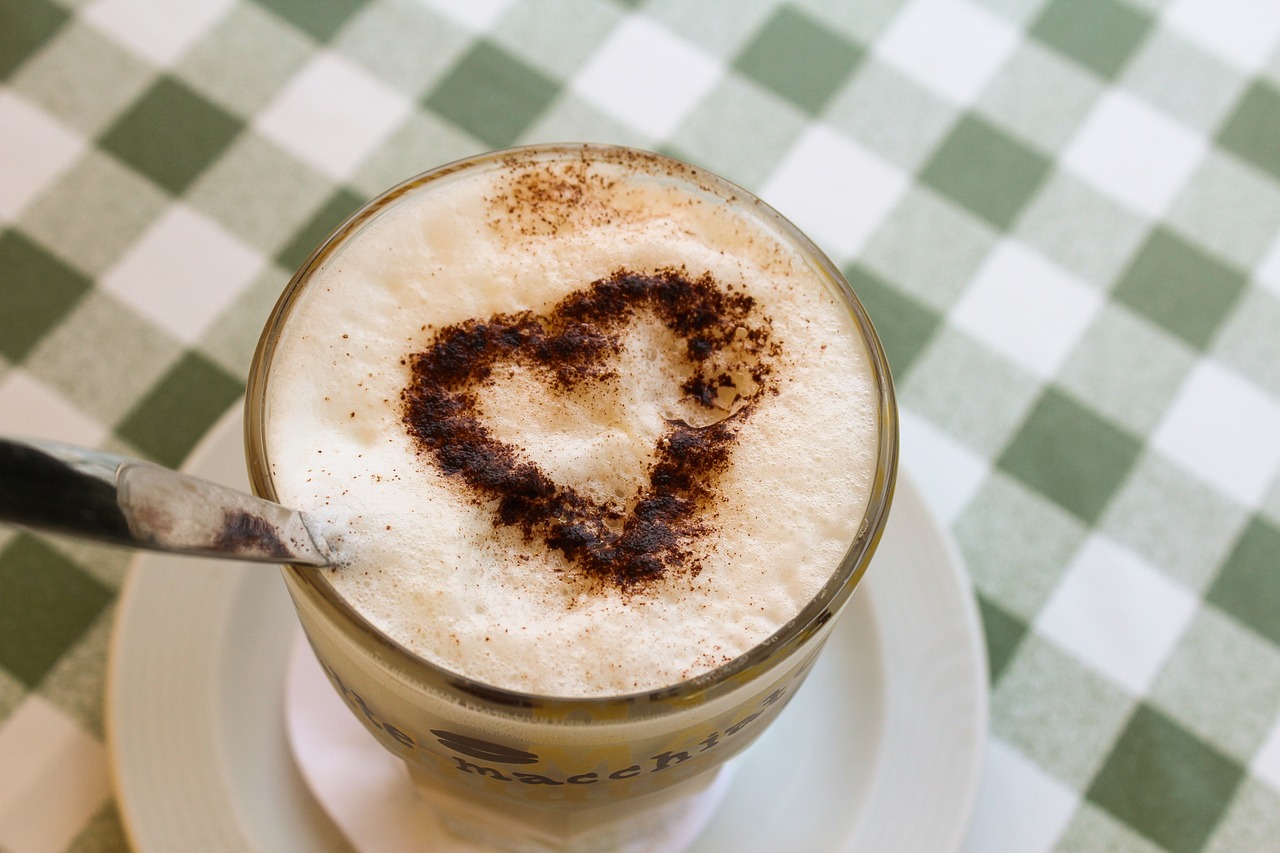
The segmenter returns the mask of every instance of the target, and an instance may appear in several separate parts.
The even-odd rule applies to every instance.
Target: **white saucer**
[[[954,547],[929,512],[910,477],[900,477],[891,520],[872,568],[804,687],[779,719],[740,760],[724,805],[691,852],[798,850],[846,851],[960,851],[978,791],[987,724],[986,661],[977,609]],[[284,721],[284,679],[297,621],[275,568],[149,554],[137,558],[121,596],[108,670],[107,727],[119,807],[129,837],[138,853],[201,850],[238,853],[328,853],[352,848],[308,789],[291,757]],[[186,471],[245,488],[239,407],[225,415],[191,456]]]

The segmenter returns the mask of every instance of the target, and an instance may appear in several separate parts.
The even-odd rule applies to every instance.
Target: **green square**
[[[282,19],[256,5],[242,4],[234,7],[182,57],[174,72],[183,82],[235,115],[248,118],[269,104],[312,55],[316,45],[311,39]]]
[[[248,244],[268,254],[276,252],[332,193],[332,181],[282,150],[275,144],[250,130],[240,135],[223,156],[201,175],[188,190],[187,199],[193,207],[206,213]]]
[[[1135,462],[1142,446],[1139,439],[1110,423],[1059,390],[1050,387],[1035,405],[1021,429],[999,457],[998,466],[1089,524],[1099,518]]]
[[[1000,229],[1007,229],[1038,188],[1049,170],[1050,164],[1047,158],[977,115],[966,115],[937,150],[921,175],[922,181]]]
[[[296,271],[330,234],[335,228],[364,203],[365,199],[344,188],[338,188],[328,199],[293,236],[277,255],[276,261],[288,270]]]
[[[711,170],[746,187],[758,187],[763,184],[806,126],[805,118],[789,104],[733,76],[726,76],[699,104],[674,135],[670,147],[676,156],[687,161],[701,163]],[[742,139],[751,139],[751,145],[742,145]]]
[[[243,383],[199,354],[189,353],[174,365],[128,415],[115,431],[120,437],[159,463],[177,468],[208,429],[243,392]]]
[[[174,78],[162,76],[137,103],[108,130],[101,141],[101,146],[173,194],[179,194],[214,160],[220,155],[241,130],[242,122]]]
[[[1280,110],[1280,90],[1266,82],[1258,81],[1250,86],[1223,127],[1218,140],[1226,148],[1268,172],[1274,177],[1280,178]]]
[[[886,62],[870,56],[850,83],[838,92],[826,108],[824,118],[826,122],[905,171],[915,173],[954,124],[958,109]]]
[[[1122,690],[1071,655],[1041,637],[1033,631],[1023,638],[991,696],[991,734],[1011,744],[1041,767],[1076,790],[1081,790],[1106,762],[1109,749],[1131,713],[1135,701]]]
[[[794,8],[783,5],[764,25],[732,64],[736,70],[812,115],[819,113],[854,70],[863,54],[861,47],[837,35],[827,27]]]
[[[111,591],[87,575],[73,563],[37,538],[25,534],[19,536],[0,552],[0,665],[28,687],[35,687],[112,599]]]
[[[1088,789],[1086,797],[1173,853],[1193,853],[1200,850],[1227,808],[1243,775],[1242,768],[1152,707],[1142,704],[1134,713],[1106,763]]]
[[[5,285],[0,290],[0,352],[13,361],[19,362],[46,332],[58,323],[91,286],[88,279],[66,266],[43,249],[16,231],[0,232],[0,269],[4,270]]]
[[[492,147],[500,148],[510,146],[546,108],[560,91],[560,85],[548,76],[487,40],[480,40],[459,61],[425,101],[425,105]]]
[[[1245,274],[1202,250],[1167,228],[1160,227],[1152,233],[1123,274],[1114,291],[1114,298],[1200,350],[1206,346],[1230,311],[1247,283]]]
[[[1030,28],[1031,34],[1076,60],[1106,79],[1114,76],[1130,57],[1151,26],[1151,17],[1130,6],[1110,0],[1053,0]]]
[[[4,22],[0,29],[0,79],[4,79],[34,53],[47,43],[68,18],[67,12],[42,0],[1,0],[0,5],[0,21]]]
[[[996,470],[984,483],[953,527],[957,542],[979,594],[1024,623],[1032,623],[1059,583],[1067,565],[1083,543],[1087,530],[1079,520],[1010,477]]]
[[[95,136],[138,96],[155,77],[155,68],[94,27],[76,20],[68,24],[47,47],[23,66],[14,76],[12,82],[14,89],[71,127],[87,135]]]
[[[1200,610],[1170,656],[1151,689],[1148,700],[1199,737],[1242,763],[1248,763],[1266,738],[1280,711],[1280,649],[1212,607]]]
[[[1206,599],[1274,643],[1280,644],[1280,528],[1260,517],[1255,517],[1244,529],[1216,579],[1208,591]]]
[[[328,41],[363,4],[363,0],[256,0],[259,4],[275,13],[321,42]]]
[[[992,685],[997,683],[1029,628],[1027,624],[992,600],[980,594],[977,596],[985,638],[989,668],[989,677]]]
[[[899,290],[857,264],[845,269],[845,276],[867,311],[886,351],[893,375],[900,380],[906,377],[918,357],[923,351],[941,322],[941,317],[922,303]]]

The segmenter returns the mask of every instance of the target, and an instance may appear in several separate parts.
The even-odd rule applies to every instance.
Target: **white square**
[[[110,797],[110,774],[105,748],[63,712],[37,694],[26,698],[0,728],[0,815],[0,848],[15,853],[58,853],[65,850]]]
[[[366,71],[332,52],[323,52],[316,55],[254,119],[255,127],[266,136],[332,177],[347,179],[411,111],[411,104],[396,91]]]
[[[19,436],[52,440],[87,446],[98,446],[109,434],[108,428],[89,416],[58,392],[21,369],[14,368],[0,380],[0,433]]]
[[[648,135],[659,138],[670,136],[689,112],[712,88],[722,72],[721,66],[714,58],[663,28],[643,18],[629,17],[613,31],[572,81],[572,91],[605,114]]]
[[[1260,262],[1257,269],[1257,276],[1264,287],[1280,297],[1280,231],[1278,231],[1276,237],[1264,258]]]
[[[1141,213],[1155,218],[1163,213],[1207,151],[1206,139],[1122,90],[1112,90],[1103,97],[1082,123],[1081,128],[1067,146],[1063,159],[1068,166],[1093,184],[1103,193],[1115,197]]]
[[[265,265],[265,258],[241,242],[211,219],[183,204],[175,204],[162,215],[102,278],[101,285],[183,342],[194,343],[229,304],[246,288]]]
[[[874,51],[890,63],[955,103],[963,105],[972,103],[1019,43],[1019,34],[1013,26],[994,14],[965,0],[917,0],[893,20],[884,34],[875,43]]]
[[[952,310],[951,319],[958,326],[991,348],[1043,378],[1052,377],[1103,305],[1103,298],[1097,291],[1023,244],[1010,239],[999,244],[978,270],[972,283]]]
[[[1261,68],[1280,40],[1280,4],[1272,0],[1175,0],[1164,11],[1164,23],[1178,30],[1188,39],[1208,49],[1230,65],[1250,71]]]
[[[983,779],[965,853],[1048,853],[1062,834],[1079,805],[1079,795],[1046,773],[1006,742],[994,737],[988,740]]]
[[[0,220],[11,220],[79,157],[86,147],[85,140],[35,106],[6,90],[0,90],[0,202]]]
[[[1147,691],[1165,660],[1195,613],[1198,599],[1145,563],[1138,555],[1100,534],[1087,539],[1037,618],[1036,629],[1133,694],[1142,695]]]
[[[1255,506],[1262,498],[1280,466],[1280,405],[1241,376],[1211,361],[1202,361],[1191,373],[1155,431],[1152,444],[1175,461],[1248,507]]]
[[[888,162],[824,125],[816,125],[809,128],[797,141],[762,189],[759,196],[793,222],[825,251],[846,260],[856,255],[904,194],[909,184],[907,176]]]
[[[158,65],[167,66],[172,64],[234,5],[234,0],[128,0],[95,0],[84,7],[81,15],[88,21],[143,57]]]
[[[1280,793],[1280,716],[1277,716],[1272,728],[1255,755],[1251,767],[1252,773],[1273,787],[1276,791]]]
[[[439,13],[473,31],[489,30],[500,16],[511,4],[511,0],[419,0],[422,5]]]
[[[900,413],[901,457],[904,468],[916,474],[915,481],[922,486],[927,502],[944,526],[949,527],[967,506],[990,471],[985,460],[959,444],[928,421],[903,409]]]

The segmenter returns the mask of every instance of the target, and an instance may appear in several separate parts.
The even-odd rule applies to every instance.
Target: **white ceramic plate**
[[[978,789],[987,725],[986,664],[978,613],[956,551],[933,518],[910,478],[903,475],[877,559],[839,624],[815,670],[790,706],[739,762],[724,806],[693,849],[697,853],[795,850],[956,852],[963,844]],[[119,804],[127,832],[138,853],[205,850],[227,853],[327,853],[351,849],[304,783],[291,756],[284,724],[284,675],[297,621],[275,568],[149,554],[137,558],[121,596],[108,671],[107,728]],[[246,488],[238,407],[221,420],[192,455],[185,470],[201,476]]]

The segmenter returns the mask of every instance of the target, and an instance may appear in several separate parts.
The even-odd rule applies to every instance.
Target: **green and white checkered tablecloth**
[[[467,154],[534,140],[597,140],[656,148],[708,167],[754,190],[809,232],[847,272],[886,340],[902,403],[904,458],[965,555],[984,617],[992,674],[992,724],[972,851],[1108,850],[1237,853],[1280,850],[1280,1],[1256,0],[758,0],[694,3],[677,0],[325,0],[0,0],[0,430],[119,449],[175,466],[242,391],[251,350],[270,304],[309,249],[358,203],[410,174]],[[102,723],[103,673],[115,602],[129,554],[0,529],[0,852],[53,853],[127,849],[111,794]]]

